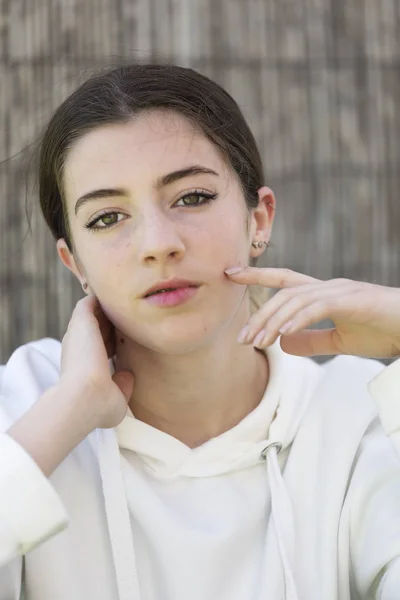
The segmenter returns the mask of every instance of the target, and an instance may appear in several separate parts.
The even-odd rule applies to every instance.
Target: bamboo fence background
[[[27,176],[32,149],[53,110],[93,67],[125,60],[165,60],[192,67],[217,80],[233,94],[245,113],[263,153],[267,182],[277,194],[278,207],[272,242],[265,265],[284,266],[325,279],[341,276],[396,286],[400,286],[400,202],[398,197],[400,156],[400,2],[396,0],[171,0],[0,0],[0,364],[20,344],[46,336],[62,339],[75,303],[83,295],[80,287],[57,257],[55,245],[38,212],[35,186]]]

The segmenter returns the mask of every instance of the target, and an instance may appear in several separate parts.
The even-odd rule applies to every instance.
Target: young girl
[[[44,338],[18,347],[2,369],[0,420],[0,600],[17,600],[24,586],[26,600],[396,600],[400,597],[400,360],[385,368],[379,361],[342,355],[320,366],[306,356],[321,354],[393,357],[400,355],[400,289],[344,280],[322,281],[283,269],[264,269],[253,266],[270,240],[276,202],[272,191],[263,184],[262,163],[252,135],[235,101],[215,83],[194,71],[176,66],[142,65],[115,69],[92,77],[63,102],[50,121],[41,144],[39,171],[41,210],[56,241],[60,260],[80,281],[87,295],[77,303],[63,340]],[[249,299],[253,285],[281,290],[254,312]],[[328,331],[305,330],[308,325],[330,317],[336,328]]]

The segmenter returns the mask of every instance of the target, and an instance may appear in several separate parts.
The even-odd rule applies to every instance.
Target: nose
[[[153,213],[144,218],[141,224],[142,230],[141,242],[139,250],[139,258],[141,263],[147,265],[151,264],[164,263],[172,259],[178,259],[183,257],[185,250],[184,244],[179,234],[176,224],[169,219],[165,215]]]

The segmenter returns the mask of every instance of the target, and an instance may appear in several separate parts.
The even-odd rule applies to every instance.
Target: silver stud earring
[[[260,241],[258,242],[252,242],[252,246],[256,248],[263,248],[269,245],[268,244],[268,243],[264,241]]]
[[[82,287],[84,291],[87,291],[88,285],[85,281],[82,285]]]

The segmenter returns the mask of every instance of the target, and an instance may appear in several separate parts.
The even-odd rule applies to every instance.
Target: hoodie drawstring
[[[261,452],[261,456],[266,462],[269,479],[271,498],[271,517],[274,527],[284,571],[285,587],[285,600],[299,600],[296,588],[293,572],[295,545],[295,535],[293,511],[291,501],[282,476],[278,461],[277,455],[282,448],[282,444],[278,442],[272,442]]]
[[[113,429],[97,429],[97,438],[100,468],[106,515],[117,581],[118,595],[119,600],[140,600],[140,594],[135,553],[130,519],[121,466],[121,456],[116,434]]]

